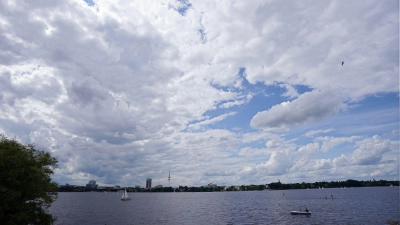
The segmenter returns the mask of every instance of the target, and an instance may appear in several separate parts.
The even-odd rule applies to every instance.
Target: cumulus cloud
[[[252,127],[257,128],[284,127],[288,127],[292,126],[320,120],[336,112],[337,112],[340,101],[334,92],[330,91],[321,91],[313,90],[315,91],[304,93],[298,98],[290,102],[284,102],[278,105],[273,106],[272,108],[266,111],[258,112],[252,119],[250,123]]]
[[[333,162],[336,167],[344,167],[349,165],[350,164],[350,160],[348,156],[344,154],[342,154],[338,157],[335,157],[333,160]]]
[[[306,145],[299,148],[298,152],[304,156],[312,156],[312,155],[317,153],[319,149],[319,144],[317,143],[310,143]]]
[[[287,84],[281,84],[278,86],[285,88],[286,90],[286,92],[282,95],[285,96],[291,99],[295,98],[299,96],[299,94],[296,89],[292,86]]]
[[[347,137],[330,137],[326,136],[324,137],[318,137],[314,139],[317,141],[321,141],[322,143],[321,152],[325,153],[329,151],[331,149],[343,143],[351,143],[351,142],[360,137],[355,136]]]
[[[254,166],[245,166],[242,170],[238,172],[239,176],[244,177],[254,175],[263,176],[261,177],[268,176],[273,176],[282,175],[286,174],[293,165],[293,161],[291,157],[286,153],[282,152],[275,152],[273,153],[272,153],[268,161]]]
[[[279,153],[273,153],[270,158],[266,163],[260,164],[256,166],[257,170],[259,170],[260,174],[271,175],[281,175],[287,173],[289,169],[293,166],[293,161],[291,156],[282,152],[277,152]]]
[[[242,176],[254,175],[257,174],[257,168],[253,166],[246,166],[238,173]]]
[[[290,169],[290,172],[296,174],[303,173],[306,171],[312,171],[316,169],[312,167],[314,162],[315,163],[314,157],[318,152],[319,148],[319,144],[314,142],[315,143],[309,143],[305,145],[300,147],[297,152],[296,157],[293,161],[293,165]]]
[[[358,148],[354,151],[351,159],[353,164],[364,165],[368,165],[375,164],[381,161],[383,153],[384,154],[385,153],[393,150],[393,146],[390,141],[391,140],[385,139],[383,139],[377,135],[375,135],[371,138],[368,138],[357,142]]]
[[[388,79],[381,80],[381,74],[385,74],[395,80],[399,80],[396,76],[398,69],[397,59],[398,55],[398,46],[396,28],[389,30],[399,13],[389,10],[390,4],[384,6],[374,1],[368,1],[362,6],[356,3],[344,4],[340,2],[322,2],[317,4],[309,5],[275,2],[264,3],[257,9],[251,12],[255,15],[252,29],[260,31],[257,44],[253,44],[254,49],[265,52],[268,56],[245,63],[247,78],[253,83],[260,81],[271,85],[275,81],[285,81],[290,84],[299,83],[317,89],[321,89],[328,84],[340,89],[341,93],[353,100],[360,100],[364,96],[375,92],[384,85],[391,90],[397,90],[394,84],[390,84]],[[373,60],[384,56],[384,65],[377,63]],[[290,7],[300,7],[304,10],[289,11]],[[370,38],[380,40],[372,43]],[[310,23],[310,14],[315,22]],[[393,13],[382,15],[384,11]],[[345,66],[341,66],[341,61],[345,61]],[[275,35],[283,32],[286,35]],[[359,26],[365,22],[367,26]],[[370,13],[360,13],[366,10]],[[342,43],[332,45],[327,43]],[[379,85],[372,85],[375,81]],[[278,11],[282,13],[271,13]],[[248,42],[257,38],[247,40]],[[360,38],[355,37],[361,34]],[[371,32],[373,28],[377,29]]]
[[[84,1],[80,0],[62,1],[45,0],[40,2],[26,1],[22,2],[0,1],[0,131],[25,143],[36,143],[39,148],[50,151],[59,159],[60,165],[55,175],[56,180],[63,183],[83,184],[95,178],[99,183],[129,185],[142,184],[149,175],[156,182],[162,183],[170,168],[174,182],[189,185],[205,183],[214,177],[220,182],[231,183],[244,179],[259,183],[261,177],[267,181],[276,175],[291,177],[302,174],[293,173],[293,165],[302,165],[305,172],[327,167],[329,159],[306,160],[303,156],[315,154],[318,145],[327,151],[342,143],[352,143],[354,135],[372,136],[356,132],[316,143],[305,143],[291,131],[294,125],[310,130],[309,124],[328,118],[344,106],[356,103],[362,105],[364,97],[382,93],[398,93],[398,4],[394,2],[365,1],[361,5],[356,2],[326,1],[313,4],[261,0],[237,2],[204,0],[138,1]],[[393,170],[376,169],[376,162],[389,162],[385,139],[373,137],[357,143],[357,149],[351,157],[348,152],[332,160],[334,172],[338,165],[370,166],[365,174],[393,174]],[[250,124],[231,131],[218,126],[228,118],[239,116]],[[306,133],[306,138],[342,129],[336,123],[322,128],[318,127]],[[356,121],[355,126],[365,130],[363,119],[354,120],[354,115],[349,115],[349,120]],[[271,93],[269,88],[277,87],[286,88],[284,93]],[[257,91],[265,94],[264,103],[255,98]],[[304,86],[313,91],[303,93],[294,87]],[[376,131],[376,126],[370,126],[369,131]],[[234,107],[236,112],[223,111]]]
[[[385,166],[386,165],[392,168],[392,164],[397,162],[396,158],[392,159],[393,161],[388,160],[390,154],[395,152],[396,144],[392,142],[388,139],[384,139],[377,135],[372,136],[374,137],[364,139],[356,142],[357,148],[350,155],[342,154],[332,160],[333,165],[337,167],[360,166],[376,165],[383,164],[384,157],[387,160]]]
[[[318,170],[319,169],[328,169],[332,167],[332,160],[330,159],[318,159],[320,160],[316,160],[316,162],[314,166],[314,168]]]

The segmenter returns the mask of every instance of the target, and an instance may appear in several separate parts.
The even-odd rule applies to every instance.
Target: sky
[[[279,180],[284,183],[378,179],[399,180],[399,0],[276,1],[270,0],[241,1],[237,0],[106,0],[30,1],[0,0],[0,133],[26,144],[31,143],[38,149],[50,152],[59,162],[52,179],[60,184],[84,185],[93,179],[100,185],[145,186],[146,178],[152,178],[154,185],[172,186],[233,185],[267,184]],[[168,182],[169,170],[172,178]]]

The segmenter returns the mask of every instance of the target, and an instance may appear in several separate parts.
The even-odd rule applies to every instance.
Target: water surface
[[[83,193],[61,193],[50,209],[50,212],[58,218],[56,224],[64,225],[73,224],[167,224],[183,224],[188,225],[193,224],[385,224],[389,220],[399,220],[399,187],[371,187],[367,188],[327,189],[267,191],[229,192],[191,193],[129,193],[130,201],[120,201],[121,194],[113,193],[87,192]],[[301,209],[308,208],[312,214],[311,216],[297,215],[291,215],[289,211]]]

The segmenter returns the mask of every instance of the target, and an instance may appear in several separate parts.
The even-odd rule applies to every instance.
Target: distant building
[[[67,183],[64,185],[59,184],[59,187],[69,187],[71,185]]]
[[[135,185],[135,188],[140,188],[140,185]]]
[[[162,185],[156,185],[155,188],[162,188]]]
[[[87,185],[86,183],[86,188],[91,189],[97,189],[98,184],[97,186],[96,181],[92,180],[91,179]]]
[[[208,187],[217,187],[217,184],[214,184],[210,183],[209,182]]]
[[[151,185],[152,179],[151,178],[147,178],[146,183],[146,189],[151,189]]]

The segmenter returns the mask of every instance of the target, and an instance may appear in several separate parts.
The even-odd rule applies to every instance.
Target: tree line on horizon
[[[280,182],[280,181],[268,184],[268,188],[271,189],[276,190],[299,189],[307,189],[307,188],[311,189],[316,188],[328,188],[361,187],[365,187],[388,186],[399,186],[399,181],[392,181],[382,180],[376,181],[375,179],[369,180],[364,181],[364,180],[359,181],[357,180],[349,179],[345,181],[332,181],[328,182],[326,181],[310,183],[304,183],[306,182],[298,183],[289,183],[285,184]]]
[[[308,183],[303,182],[301,183],[289,183],[273,182],[268,184],[254,185],[226,186],[213,186],[215,187],[201,186],[197,187],[193,186],[190,187],[186,186],[179,186],[178,188],[168,187],[160,187],[148,189],[144,188],[134,187],[128,187],[126,188],[128,192],[208,192],[231,191],[250,191],[275,190],[301,189],[330,188],[370,187],[385,186],[399,186],[399,181],[393,181],[381,180],[377,181],[373,179],[365,181],[363,180],[359,181],[351,179],[344,181],[332,181],[328,182],[324,181],[320,182]],[[59,186],[59,192],[88,192],[92,191],[101,192],[105,191],[112,192],[116,192],[122,188],[94,189],[87,188],[84,186]]]

